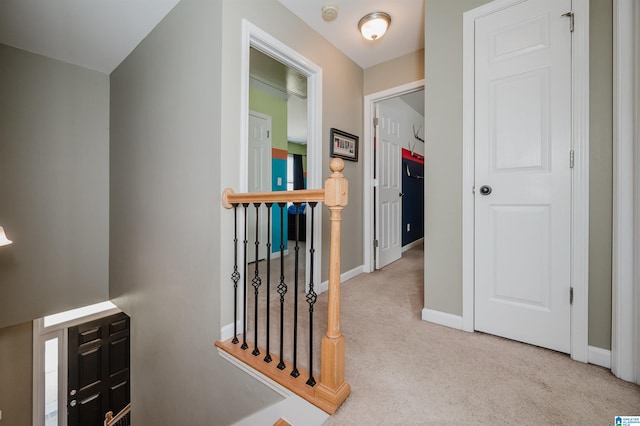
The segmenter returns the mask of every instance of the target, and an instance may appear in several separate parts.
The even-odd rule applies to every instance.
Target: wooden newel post
[[[322,339],[320,383],[316,387],[316,395],[337,408],[347,397],[350,392],[350,385],[344,381],[345,361],[345,340],[340,330],[340,241],[342,211],[348,202],[348,182],[342,173],[344,166],[343,160],[335,158],[329,163],[332,173],[325,183],[325,198],[324,202],[330,212],[330,244],[328,294],[328,311],[327,330]]]

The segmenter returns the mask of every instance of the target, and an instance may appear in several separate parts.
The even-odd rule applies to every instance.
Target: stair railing
[[[231,280],[234,287],[234,336],[226,341],[216,343],[217,347],[255,369],[328,413],[333,414],[349,395],[351,386],[344,380],[345,368],[345,339],[340,330],[340,253],[342,212],[348,201],[348,182],[342,173],[344,162],[335,157],[330,163],[331,175],[325,182],[324,189],[235,194],[230,188],[223,191],[222,202],[225,208],[234,210],[234,266]],[[298,239],[296,230],[294,288],[294,310],[293,359],[284,359],[283,346],[283,324],[284,300],[288,292],[288,286],[282,271],[284,247],[281,242],[281,271],[277,292],[280,297],[280,337],[278,354],[270,352],[269,322],[270,318],[269,305],[270,293],[266,294],[267,312],[267,326],[266,349],[258,346],[258,296],[262,282],[258,264],[258,244],[259,208],[263,203],[267,208],[267,225],[269,233],[267,245],[267,269],[270,265],[271,239],[271,211],[274,206],[280,207],[280,242],[284,240],[283,217],[287,203],[292,203],[296,208],[295,221],[297,230],[301,203],[307,203],[311,212],[310,254],[313,259],[314,247],[313,223],[316,205],[321,201],[330,211],[330,239],[327,310],[327,329],[321,341],[320,372],[319,379],[313,375],[313,310],[317,298],[313,281],[313,260],[310,265],[311,278],[305,298],[309,306],[309,372],[302,371],[297,364],[297,332],[298,290]],[[252,204],[256,211],[255,261],[253,279],[247,265],[248,253],[247,214]],[[254,343],[247,342],[247,303],[249,286],[253,287],[255,300]],[[244,210],[243,265],[239,266],[238,209]],[[242,283],[243,289],[242,295],[243,317],[238,321],[239,287]],[[267,292],[270,291],[270,270],[266,269]],[[236,328],[238,323],[242,323],[242,332]],[[264,358],[257,356],[266,351]]]
[[[104,422],[104,426],[130,426],[130,419],[131,403],[128,403],[118,414],[114,415],[112,411],[107,412],[105,416]]]

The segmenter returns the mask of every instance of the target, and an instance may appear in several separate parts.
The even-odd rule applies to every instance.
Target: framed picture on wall
[[[353,135],[343,131],[331,127],[330,132],[330,157],[337,157],[352,161],[358,161],[358,146],[359,140],[358,136]]]

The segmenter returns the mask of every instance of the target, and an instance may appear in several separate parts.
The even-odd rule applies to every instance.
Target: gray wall
[[[425,241],[425,308],[458,315],[462,315],[462,247],[461,224],[462,131],[462,13],[488,2],[487,0],[462,0],[454,2],[446,0],[426,0],[425,28],[425,116],[425,150],[428,154],[425,161]],[[589,345],[609,349],[611,332],[611,156],[611,1],[591,0],[591,9],[591,83],[590,153],[591,157],[590,221],[589,322]]]
[[[613,107],[612,63],[613,25],[612,0],[590,0],[590,7],[590,110],[590,170],[589,183],[590,187],[589,268],[589,345],[610,350],[611,344],[611,333],[612,235],[613,159],[612,121]]]
[[[370,67],[364,70],[364,96],[417,81],[424,78],[425,51],[422,49]]]
[[[186,416],[193,425],[218,425],[229,424],[279,400],[279,396],[219,357],[213,343],[220,337],[220,225],[221,109],[221,51],[222,1],[200,0],[182,0],[170,13],[111,75],[110,260],[110,293],[116,304],[132,317],[131,329],[132,415],[134,424],[182,424]]]
[[[106,300],[108,293],[108,129],[109,79],[107,75],[9,47],[0,44],[0,183],[0,223],[13,241],[13,245],[0,249],[0,328],[72,308]]]
[[[425,162],[425,308],[457,315],[462,315],[462,197],[461,193],[462,179],[462,13],[488,2],[488,0],[461,0],[453,2],[446,0],[426,0],[425,7],[425,151],[426,155]]]
[[[32,370],[33,366],[32,345],[32,323],[31,321],[0,329],[0,410],[2,410],[2,418],[0,424],[10,426],[32,425]]]
[[[230,279],[233,257],[229,249],[232,243],[232,214],[219,204],[223,187],[239,188],[240,141],[240,82],[242,77],[240,58],[243,17],[323,68],[323,164],[328,176],[328,128],[335,127],[362,135],[362,70],[275,0],[209,1],[183,0],[111,75],[111,108],[110,291],[115,303],[132,317],[132,398],[134,423],[146,424],[179,424],[182,413],[189,412],[193,424],[228,424],[281,399],[277,395],[219,358],[212,342],[220,338],[220,326],[232,322],[232,288]],[[362,200],[362,162],[346,164],[345,174],[350,181],[351,198],[343,221],[353,238],[343,240],[343,270],[362,265]]]

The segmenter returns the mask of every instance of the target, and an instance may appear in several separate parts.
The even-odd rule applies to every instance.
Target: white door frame
[[[267,163],[265,168],[269,171],[261,177],[262,183],[270,192],[272,188],[272,141],[271,137],[272,131],[272,116],[253,110],[249,110],[249,123],[250,125],[252,115],[256,119],[265,120],[267,129],[269,145],[268,159],[261,157],[261,163]],[[253,207],[249,207],[248,233],[251,248],[248,258],[253,261],[255,257],[255,248],[252,241],[255,235],[256,228],[255,221],[255,211]],[[266,226],[260,226],[258,234],[260,241],[265,242],[269,231]],[[267,248],[265,244],[260,244],[258,252],[258,259],[267,259]],[[270,253],[271,258],[275,258],[280,256],[280,251]],[[249,192],[258,192],[253,184]],[[264,214],[266,209],[260,208],[260,214]],[[266,224],[266,216],[262,220],[261,225]],[[248,175],[252,168],[248,168]],[[252,129],[247,136],[250,137]],[[252,150],[247,151],[248,155]],[[246,188],[249,190],[249,186]]]
[[[242,22],[241,80],[240,143],[241,160],[240,171],[240,192],[246,192],[248,179],[248,131],[250,68],[250,46],[255,48],[289,67],[294,69],[307,77],[307,114],[308,128],[307,151],[307,188],[312,189],[323,188],[322,173],[322,68],[318,66],[297,52],[245,19]],[[307,223],[307,234],[313,225],[315,251],[314,256],[315,265],[321,265],[322,243],[322,220],[316,220],[313,224]],[[315,267],[313,281],[318,291],[320,289],[321,267]],[[306,268],[306,282],[310,282],[309,268]],[[307,252],[307,265],[309,265],[309,253]],[[240,317],[245,314],[240,313]]]
[[[571,285],[574,290],[574,297],[571,309],[571,357],[577,361],[588,362],[588,271],[589,223],[589,0],[573,0],[573,10],[575,18],[575,28],[572,41],[572,147],[575,153],[572,189]],[[474,83],[474,36],[475,20],[527,0],[496,0],[463,14],[463,158],[462,201],[462,229],[463,247],[462,254],[463,298],[462,329],[470,332],[474,332],[474,237],[475,231],[474,218],[474,196],[473,191],[475,170],[474,157]]]
[[[416,81],[368,95],[364,97],[364,179],[363,203],[364,209],[364,226],[363,239],[364,259],[363,272],[373,272],[374,266],[373,227],[374,227],[373,210],[366,206],[372,206],[374,190],[373,173],[373,140],[374,138],[373,119],[375,115],[375,103],[391,98],[423,89],[424,87],[424,79]]]
[[[612,371],[616,376],[628,381],[640,383],[640,289],[640,207],[640,125],[640,52],[640,45],[637,41],[640,36],[640,6],[636,0],[614,0],[614,49],[613,53],[614,67],[614,91],[613,114],[614,121],[613,144],[613,168],[614,178],[612,270],[612,324],[611,363]]]
[[[58,338],[58,426],[66,426],[68,422],[67,410],[68,396],[68,329],[82,324],[122,312],[119,308],[114,305],[109,306],[104,302],[33,320],[32,346],[33,350],[32,381],[32,426],[44,426],[45,384],[45,342],[51,339]]]

